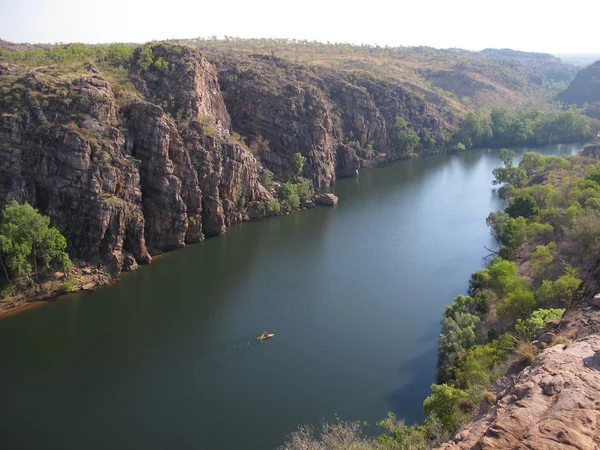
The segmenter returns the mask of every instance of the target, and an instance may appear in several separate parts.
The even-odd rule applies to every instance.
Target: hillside
[[[207,51],[207,57],[223,55],[236,58],[259,54],[280,57],[310,67],[326,67],[346,72],[362,70],[403,83],[409,89],[413,87],[438,94],[453,100],[449,106],[459,111],[465,107],[504,107],[508,108],[541,106],[571,80],[578,70],[574,66],[562,63],[558,58],[545,54],[489,49],[478,52],[455,49],[440,50],[428,47],[401,47],[395,48],[371,46],[354,46],[347,44],[327,44],[314,42],[277,39],[244,39],[230,38],[225,40],[208,40],[202,39],[183,41]]]
[[[586,104],[585,113],[591,117],[600,119],[600,61],[598,61],[580,70],[565,91],[561,92],[558,96],[559,100],[567,104],[575,104],[581,107]]]

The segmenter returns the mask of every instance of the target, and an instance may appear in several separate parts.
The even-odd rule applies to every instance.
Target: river
[[[439,324],[444,307],[467,288],[469,274],[483,266],[484,246],[492,244],[485,222],[487,214],[503,205],[491,184],[493,168],[500,165],[498,150],[476,150],[404,161],[380,169],[362,170],[358,179],[339,180],[334,188],[341,201],[335,208],[321,208],[232,227],[224,235],[168,254],[148,266],[124,276],[114,286],[91,293],[78,293],[0,319],[0,441],[4,449],[173,449],[184,450],[274,449],[300,423],[318,425],[322,418],[377,422],[390,410],[410,423],[423,419],[421,404],[434,380]],[[565,154],[580,150],[579,144],[535,148],[542,154]],[[254,338],[265,330],[276,334],[270,341],[258,342]]]

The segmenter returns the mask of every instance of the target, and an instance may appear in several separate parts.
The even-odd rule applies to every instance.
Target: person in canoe
[[[257,340],[262,340],[260,341],[271,338],[275,335],[274,334],[270,334],[265,331],[257,338]]]

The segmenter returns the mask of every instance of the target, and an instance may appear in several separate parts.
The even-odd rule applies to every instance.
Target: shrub
[[[299,208],[300,198],[297,192],[296,186],[289,182],[281,184],[278,190],[278,194],[282,208],[287,211],[293,210]]]
[[[531,195],[526,194],[517,196],[509,206],[505,210],[508,215],[514,219],[518,217],[530,218],[535,216],[539,213],[539,209],[535,200]]]
[[[548,321],[560,319],[564,313],[566,309],[538,309],[533,312],[526,320],[518,319],[515,328],[515,332],[519,335],[530,339],[543,329]]]
[[[444,431],[453,434],[458,428],[469,416],[469,405],[463,402],[469,398],[468,392],[455,388],[446,384],[435,384],[431,386],[431,393],[425,400],[423,404],[423,408],[425,412],[438,418],[442,424]]]
[[[12,296],[15,292],[15,288],[13,284],[4,284],[0,289],[0,298],[7,298]]]
[[[269,190],[270,190],[273,185],[273,181],[270,173],[265,171],[263,175],[263,178],[262,183],[265,188]]]
[[[299,426],[297,430],[291,434],[290,438],[279,450],[348,450],[352,449],[357,450],[377,449],[376,442],[372,439],[365,436],[358,422],[344,422],[338,419],[336,423],[331,423],[323,422],[321,429],[317,432],[313,427],[307,426]]]
[[[140,49],[138,54],[136,63],[138,68],[140,71],[149,69],[153,63],[153,54],[151,45],[147,44]]]
[[[392,449],[408,449],[425,448],[428,438],[428,427],[424,426],[407,426],[404,421],[398,420],[394,414],[389,412],[386,418],[376,424],[385,429],[386,433],[379,436],[378,441],[381,444]]]
[[[482,345],[477,345],[467,350],[461,359],[457,363],[456,375],[455,379],[458,387],[465,389],[476,388],[482,389],[486,387],[496,379],[497,374],[494,368],[505,362],[509,355],[509,350],[512,346],[512,342],[511,337],[505,334],[489,343]]]
[[[66,281],[61,285],[60,289],[61,291],[66,293],[75,291],[76,287],[76,283],[73,281]]]
[[[301,199],[306,200],[311,199],[314,193],[312,183],[308,180],[305,179],[300,183],[295,184],[296,193],[297,193],[300,198]]]
[[[454,364],[458,354],[471,347],[476,344],[476,335],[475,331],[480,322],[479,316],[464,312],[456,312],[453,317],[444,317],[442,320],[442,328],[439,338],[438,361],[438,371],[437,378],[439,382],[445,382],[452,378],[454,374]]]
[[[468,291],[471,296],[477,291],[485,288],[489,286],[491,281],[491,275],[487,269],[483,269],[472,273],[469,282],[469,289]]]
[[[579,292],[578,289],[582,282],[582,280],[574,276],[574,271],[569,266],[565,270],[566,273],[558,278],[553,284],[554,297],[558,304],[569,306],[575,301]]]
[[[507,295],[505,300],[501,302],[497,305],[497,314],[501,321],[515,323],[517,319],[526,317],[536,308],[536,301],[533,293],[526,286],[520,285],[514,289]]]
[[[276,199],[272,199],[268,201],[267,205],[267,209],[268,213],[272,215],[276,215],[280,213],[281,207],[279,201]]]
[[[493,290],[500,295],[504,296],[523,281],[517,276],[517,267],[514,262],[502,259],[499,259],[486,269],[490,276],[490,283]]]
[[[481,314],[487,312],[488,306],[486,298],[458,295],[454,300],[452,304],[446,307],[444,312],[444,316],[454,318],[458,312],[473,314]]]
[[[298,152],[294,154],[290,164],[291,177],[292,179],[297,177],[302,173],[306,159],[301,153]]]
[[[530,257],[530,266],[536,281],[541,282],[545,276],[547,270],[554,260],[553,252],[556,250],[556,242],[552,242],[547,245],[538,245]]]

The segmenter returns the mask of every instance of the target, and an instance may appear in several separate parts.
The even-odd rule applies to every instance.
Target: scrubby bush
[[[548,321],[559,320],[565,312],[565,309],[537,309],[526,319],[518,319],[515,327],[515,331],[518,335],[526,337],[530,339],[534,337],[537,333],[543,329]]]
[[[467,392],[463,390],[455,388],[446,384],[435,384],[431,386],[431,393],[425,400],[423,404],[423,408],[425,412],[439,419],[443,426],[443,430],[452,435],[458,428],[471,414],[474,410],[474,405],[470,400]]]
[[[267,202],[267,209],[268,213],[272,215],[276,215],[280,213],[281,209],[281,205],[277,199],[272,199]]]
[[[507,214],[511,217],[515,219],[519,217],[530,218],[538,215],[539,209],[534,198],[530,195],[526,194],[517,196],[509,206],[505,210]]]
[[[281,184],[278,190],[278,198],[279,196],[281,206],[284,211],[290,211],[299,208],[300,200],[296,187],[291,182],[287,182]]]

